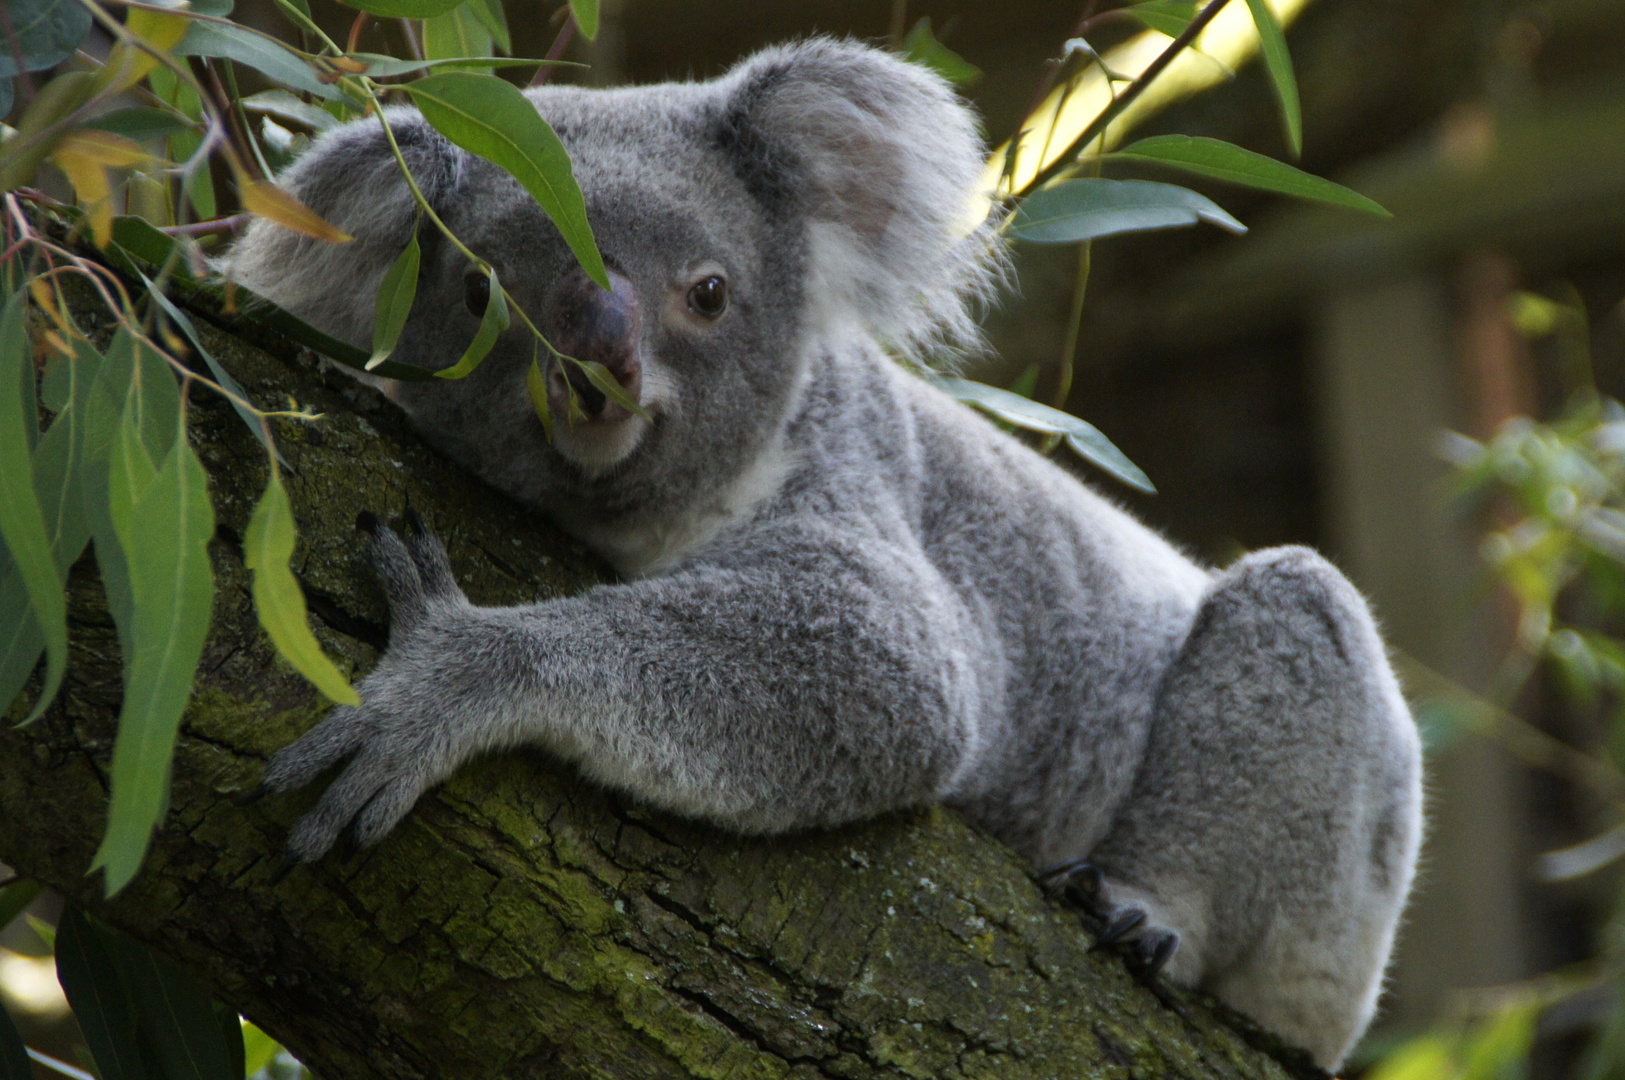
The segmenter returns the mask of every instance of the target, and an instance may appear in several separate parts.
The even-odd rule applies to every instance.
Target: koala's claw
[[[1074,859],[1053,868],[1042,875],[1040,879],[1046,894],[1051,898],[1064,893],[1067,897],[1082,906],[1092,907],[1100,894],[1103,878],[1100,869],[1087,859]]]
[[[1177,951],[1180,941],[1178,933],[1170,929],[1155,928],[1143,932],[1135,942],[1135,951],[1140,976],[1147,980],[1154,979]]]
[[[1039,880],[1049,898],[1061,896],[1086,912],[1102,925],[1092,948],[1098,949],[1118,944],[1130,945],[1130,963],[1142,979],[1153,980],[1174,956],[1180,944],[1180,934],[1175,930],[1152,922],[1149,911],[1135,903],[1114,903],[1110,897],[1111,887],[1100,868],[1086,857],[1058,865],[1040,876]]]
[[[1147,913],[1139,908],[1123,908],[1114,914],[1096,939],[1094,947],[1099,948],[1118,942],[1140,928],[1147,921]]]

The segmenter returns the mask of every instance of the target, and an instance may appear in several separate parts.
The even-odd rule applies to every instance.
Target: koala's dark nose
[[[639,345],[641,334],[641,311],[633,285],[619,273],[608,271],[612,290],[605,291],[578,268],[559,282],[554,291],[548,327],[549,339],[558,351],[577,360],[600,363],[635,402],[640,400],[641,376]],[[549,384],[550,396],[566,399],[556,402],[564,412],[572,388],[582,411],[590,418],[623,419],[629,413],[608,400],[579,367],[566,360],[556,362]]]

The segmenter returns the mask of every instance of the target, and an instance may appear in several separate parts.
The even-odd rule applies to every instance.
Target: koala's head
[[[549,446],[525,385],[535,340],[518,318],[474,374],[460,381],[398,382],[385,388],[429,438],[492,483],[533,504],[575,497],[618,511],[686,501],[747,467],[786,422],[816,349],[858,334],[903,351],[975,340],[968,304],[986,289],[997,260],[987,229],[967,230],[984,157],[975,119],[933,73],[861,44],[815,40],[761,52],[716,81],[610,90],[545,87],[528,95],[566,144],[614,290],[605,291],[585,276],[555,226],[509,174],[447,142],[411,109],[389,109],[391,127],[426,199],[461,240],[496,268],[501,283],[561,353],[601,362],[650,415],[647,420],[607,400],[573,365],[554,364],[542,350],[556,437]],[[228,264],[237,280],[328,332],[363,347],[370,345],[378,282],[409,239],[418,214],[377,121],[364,119],[320,138],[280,180],[306,203],[357,239],[331,246],[257,220]],[[422,266],[415,303],[393,359],[434,370],[452,365],[472,339],[487,300],[486,279],[426,221],[419,226]],[[568,416],[571,390],[586,420]]]

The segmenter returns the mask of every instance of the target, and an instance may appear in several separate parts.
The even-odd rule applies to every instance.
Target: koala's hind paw
[[[1153,979],[1177,952],[1180,940],[1178,932],[1153,920],[1145,907],[1132,901],[1114,902],[1113,889],[1098,866],[1086,859],[1076,859],[1060,865],[1041,875],[1040,881],[1049,897],[1060,896],[1091,915],[1100,925],[1094,949],[1121,943],[1127,946],[1129,962],[1143,979]]]

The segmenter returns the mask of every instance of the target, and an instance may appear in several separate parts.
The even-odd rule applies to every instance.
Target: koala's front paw
[[[1132,900],[1118,899],[1113,892],[1118,892],[1095,865],[1086,859],[1071,860],[1045,873],[1040,879],[1047,893],[1053,896],[1059,894],[1085,910],[1100,922],[1101,930],[1096,936],[1095,949],[1121,942],[1130,948],[1130,962],[1142,978],[1153,979],[1175,954],[1180,944],[1179,932],[1154,920],[1145,906]]]
[[[364,512],[357,524],[372,533],[372,559],[390,605],[390,646],[380,666],[357,687],[363,702],[359,708],[336,706],[314,729],[272,757],[261,782],[264,792],[285,792],[304,785],[347,756],[353,758],[312,809],[293,828],[288,843],[290,857],[311,862],[326,853],[349,825],[351,842],[358,847],[374,843],[390,831],[428,788],[446,778],[460,761],[459,746],[446,730],[448,690],[436,674],[437,662],[446,661],[461,624],[475,614],[453,577],[444,546],[424,529],[421,518],[408,511],[409,540]]]

